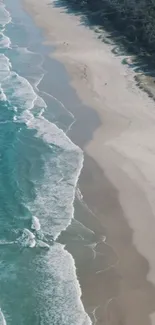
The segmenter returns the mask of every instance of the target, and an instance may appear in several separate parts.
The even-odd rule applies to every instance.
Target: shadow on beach
[[[54,2],[54,6],[60,8],[64,11],[72,15],[80,16],[80,20],[81,24],[89,27],[89,28],[94,30],[100,40],[105,43],[110,45],[112,48],[112,52],[117,56],[121,56],[122,64],[126,64],[129,68],[133,69],[135,73],[135,78],[136,84],[148,94],[148,96],[155,100],[155,53],[149,49],[146,48],[146,44],[142,44],[136,40],[131,40],[123,33],[123,29],[121,29],[121,22],[117,29],[114,25],[113,21],[108,18],[108,14],[103,17],[100,10],[93,12],[91,10],[87,10],[86,7],[72,1],[66,0],[58,0]],[[48,5],[51,5],[50,1]]]

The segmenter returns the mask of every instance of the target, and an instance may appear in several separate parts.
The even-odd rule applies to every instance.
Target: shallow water
[[[83,162],[83,154],[80,148],[73,144],[64,132],[74,120],[74,116],[68,112],[60,101],[53,97],[46,104],[37,87],[44,76],[46,72],[43,68],[44,59],[48,49],[39,45],[43,39],[40,33],[34,26],[30,18],[24,13],[18,0],[14,1],[6,0],[6,9],[4,3],[0,1],[0,130],[0,266],[0,325],[7,323],[13,325],[35,324],[74,325],[91,324],[90,320],[85,312],[80,298],[81,292],[76,276],[76,272],[73,258],[56,239],[59,235],[71,222],[74,212],[73,204],[76,186]],[[55,110],[59,106],[64,109],[64,116],[67,116],[63,130],[56,125],[63,124],[58,119],[55,125]],[[38,48],[37,53],[32,51],[33,47]],[[49,108],[52,113],[48,119]]]

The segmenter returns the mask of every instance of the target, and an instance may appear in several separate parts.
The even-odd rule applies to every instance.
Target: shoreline
[[[149,281],[154,282],[154,272],[155,268],[152,250],[154,246],[154,228],[155,222],[154,217],[153,194],[149,187],[148,181],[151,181],[153,170],[142,170],[136,164],[138,152],[142,161],[141,167],[145,167],[146,160],[143,161],[146,151],[139,153],[138,149],[150,143],[154,133],[153,126],[154,119],[153,102],[140,90],[136,86],[134,80],[134,73],[129,69],[121,65],[120,59],[111,54],[109,46],[99,42],[96,38],[94,32],[83,26],[78,26],[78,18],[69,16],[57,8],[47,9],[46,0],[39,4],[33,0],[34,7],[26,0],[29,5],[29,14],[33,11],[34,18],[38,26],[46,29],[47,38],[52,27],[51,24],[55,24],[61,15],[63,25],[60,29],[58,21],[47,41],[56,47],[54,58],[64,64],[72,79],[71,84],[76,90],[83,103],[93,107],[99,116],[101,125],[96,128],[92,139],[84,146],[84,150],[90,157],[86,159],[80,180],[80,188],[87,204],[98,217],[103,228],[105,227],[109,247],[114,246],[120,263],[115,263],[111,273],[107,272],[109,276],[95,280],[96,276],[94,273],[87,277],[94,280],[89,282],[97,294],[92,293],[90,298],[89,284],[85,284],[86,278],[82,274],[79,276],[82,289],[84,304],[88,309],[94,298],[102,299],[104,306],[112,302],[107,320],[101,311],[101,307],[97,318],[101,324],[119,324],[123,322],[135,324],[149,324],[155,321],[153,317],[154,307],[153,303],[155,298],[154,288],[147,280],[149,271]],[[83,137],[87,131],[83,130],[82,137],[79,133],[81,119],[77,119],[77,122],[68,135],[76,143],[82,147]],[[67,27],[71,30],[69,37],[78,36],[77,41],[82,36],[81,52],[76,42],[72,42],[72,38],[67,39]],[[48,13],[49,17],[55,16],[55,21],[47,23],[39,13]],[[118,77],[119,81],[117,86],[116,79],[112,78],[114,71]],[[87,52],[84,46],[84,40],[88,37]],[[149,139],[146,127],[150,130],[150,125],[152,133]],[[98,291],[102,282],[102,291],[106,291],[107,295]],[[79,115],[83,119],[82,113],[72,112],[75,116]],[[101,255],[105,249],[105,243],[103,243],[104,248],[100,247]],[[137,152],[132,140],[136,140]],[[88,115],[83,117],[86,124]],[[101,71],[101,65],[104,69],[103,77]],[[102,193],[106,194],[106,201],[103,197]],[[93,120],[90,129],[95,125]],[[111,299],[107,294],[110,290]],[[143,142],[139,140],[141,134]],[[109,287],[113,281],[113,288]],[[152,166],[154,161],[152,157],[151,161]],[[148,176],[145,182],[146,171]],[[65,23],[66,29],[62,29]],[[97,50],[93,50],[96,44]],[[46,21],[49,19],[46,14]],[[89,297],[90,302],[86,303]],[[143,171],[145,177],[141,175]],[[95,168],[93,165],[95,160]],[[134,246],[132,242],[133,237]]]

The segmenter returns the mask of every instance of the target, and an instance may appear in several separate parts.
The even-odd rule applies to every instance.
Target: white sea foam
[[[5,7],[4,3],[1,2],[0,5],[0,25],[4,27],[5,26],[11,22],[11,17],[10,13],[6,10],[6,5]]]
[[[3,313],[0,307],[0,325],[6,325],[6,321]]]
[[[82,202],[83,200],[83,196],[79,188],[77,188],[76,191],[76,196],[78,199],[78,200]]]
[[[83,155],[81,150],[67,137],[65,133],[54,124],[45,119],[42,115],[46,106],[45,102],[35,92],[32,86],[27,80],[11,70],[11,66],[10,62],[4,54],[0,58],[2,59],[0,65],[2,73],[9,71],[5,78],[1,78],[1,84],[3,88],[3,93],[12,106],[16,108],[17,113],[14,117],[15,121],[20,120],[24,121],[28,127],[37,130],[37,136],[42,138],[47,143],[51,146],[55,145],[56,147],[60,148],[60,155],[51,158],[51,161],[47,162],[45,160],[45,166],[44,181],[37,190],[37,196],[35,201],[31,210],[35,212],[39,211],[39,218],[44,219],[44,230],[57,238],[61,231],[65,229],[71,221],[74,212],[73,207],[73,203],[75,195],[75,188],[83,163]],[[36,104],[41,108],[40,115],[34,118],[33,109]],[[56,174],[57,175],[53,176],[52,165],[54,160],[57,165]],[[51,217],[54,224],[51,227]],[[60,177],[63,180],[60,182]]]
[[[78,147],[69,139],[65,133],[54,124],[45,119],[42,115],[45,107],[45,102],[41,99],[38,105],[38,97],[28,81],[10,70],[10,74],[2,81],[2,86],[7,97],[11,105],[16,108],[16,118],[25,122],[28,127],[37,131],[36,136],[43,139],[47,143],[51,149],[51,158],[43,157],[44,163],[44,174],[41,182],[36,182],[36,199],[28,205],[32,215],[37,216],[32,218],[32,226],[33,230],[40,231],[40,220],[42,227],[42,231],[46,234],[50,235],[56,239],[62,231],[66,229],[71,222],[74,215],[74,210],[73,203],[75,196],[76,185],[83,165],[83,155],[82,150]],[[49,275],[54,272],[54,277],[59,282],[59,286],[55,283],[57,289],[55,298],[51,297],[50,291],[54,286],[50,283],[48,293],[47,288],[43,288],[44,292],[45,302],[41,309],[44,314],[44,318],[49,317],[48,324],[50,321],[50,317],[54,316],[56,324],[58,317],[63,317],[62,324],[87,325],[92,323],[85,312],[80,298],[81,292],[76,276],[74,261],[69,253],[64,250],[62,245],[53,245],[51,250],[49,244],[39,239],[28,229],[24,229],[22,235],[18,238],[17,243],[24,247],[34,247],[38,246],[42,248],[46,248],[50,253],[50,261],[46,259],[45,268],[49,267],[48,272]],[[36,103],[41,109],[39,117],[35,117],[32,112]],[[57,313],[57,306],[61,306],[61,312]],[[50,300],[57,299],[53,305]],[[65,290],[65,295],[62,291]],[[63,271],[61,274],[61,268]],[[51,281],[51,275],[49,279]]]
[[[3,88],[2,87],[2,83],[10,74],[11,65],[10,61],[4,54],[0,54],[0,100],[2,101],[6,101],[7,99],[6,95]]]
[[[63,246],[56,242],[50,249],[46,251],[43,259],[38,255],[37,268],[38,272],[40,275],[40,292],[44,292],[44,295],[40,294],[40,298],[37,307],[37,311],[44,320],[44,324],[50,324],[52,319],[52,324],[61,324],[66,325],[70,324],[75,325],[90,325],[91,321],[84,309],[83,305],[81,301],[81,290],[78,281],[76,277],[76,270],[74,261],[71,255],[65,250]]]
[[[32,248],[35,247],[36,243],[35,236],[31,231],[26,228],[23,231],[22,235],[18,238],[16,242],[22,246],[23,247],[28,247]]]
[[[32,87],[28,81],[24,78],[19,76],[18,74],[14,72],[10,72],[10,73],[3,81],[3,82],[2,86],[7,97],[12,105],[12,106],[16,106],[20,107],[21,110],[31,109],[34,105],[35,99],[36,101],[37,96],[34,91]],[[11,92],[10,90],[11,87]]]
[[[34,117],[32,111],[31,111],[34,107],[36,105],[41,109],[39,110],[44,111],[46,105],[43,99],[36,94],[33,89],[33,88],[29,82],[24,78],[18,75],[17,73],[10,71],[10,73],[9,74],[5,76],[1,82],[1,85],[3,89],[3,91],[12,107],[12,108],[17,107],[17,111],[16,120],[22,121],[26,123],[28,125]]]
[[[0,241],[0,245],[17,244],[21,246],[22,247],[32,248],[36,247],[45,248],[49,249],[50,247],[50,246],[47,242],[42,240],[36,237],[39,237],[34,233],[29,230],[30,229],[25,228],[22,233],[20,237],[18,237],[16,241],[12,242]],[[40,224],[38,218],[36,218],[35,221],[35,226],[32,227],[31,226],[32,230],[38,231],[40,230],[39,226]]]
[[[64,231],[70,223],[73,217],[74,213],[73,203],[75,195],[76,182],[80,173],[82,166],[81,155],[77,156],[77,152],[69,152],[59,156],[57,163],[57,168],[55,171],[55,175],[53,175],[52,170],[53,165],[54,161],[53,160],[46,162],[44,174],[44,182],[37,191],[37,195],[32,208],[33,209],[39,210],[39,217],[42,222],[43,230],[47,233],[51,235],[56,239],[63,229]],[[60,174],[63,174],[63,179],[61,182],[57,182],[60,177]]]
[[[31,229],[36,230],[34,231],[38,231],[42,228],[41,227],[39,220],[36,216],[32,216],[32,222]]]
[[[82,155],[82,150],[73,143],[66,135],[62,129],[58,128],[55,124],[50,122],[47,120],[42,116],[41,117],[33,119],[34,120],[29,123],[29,127],[33,128],[37,130],[37,136],[42,138],[45,142],[49,143],[49,144],[57,146],[65,150],[67,150],[77,152],[77,155],[80,154]]]
[[[6,36],[1,32],[0,33],[0,46],[1,50],[2,48],[6,49],[4,48],[10,48],[11,44],[10,38]]]
[[[10,60],[4,55],[5,54],[0,53],[0,75],[2,71],[6,72],[10,72],[11,64]]]
[[[36,246],[41,248],[45,248],[49,249],[50,248],[50,244],[49,246],[46,242],[39,240],[38,241],[37,239]]]
[[[10,82],[13,89],[12,96],[7,92],[7,97],[13,105],[18,107],[18,115],[26,123],[28,127],[37,130],[37,136],[43,139],[51,148],[51,158],[47,159],[43,156],[44,164],[44,176],[41,182],[36,183],[36,199],[29,206],[32,214],[38,216],[32,218],[32,226],[33,230],[40,230],[40,225],[39,220],[41,221],[43,233],[51,235],[56,239],[63,230],[65,230],[72,220],[74,213],[73,203],[75,196],[75,190],[78,179],[83,163],[83,154],[80,148],[73,144],[71,140],[67,137],[65,133],[54,124],[45,119],[43,115],[45,104],[43,100],[38,104],[38,99],[31,85],[20,77],[16,75],[14,79],[12,75],[7,78],[8,85],[4,79],[6,93]],[[76,276],[74,261],[69,253],[65,251],[62,245],[54,244],[51,249],[48,243],[36,238],[32,232],[25,230],[19,241],[22,246],[32,247],[37,246],[48,249],[45,258],[45,270],[48,270],[49,279],[48,285],[42,288],[44,292],[44,297],[45,301],[41,303],[40,312],[43,313],[43,317],[48,319],[47,324],[54,316],[54,322],[57,323],[57,319],[63,317],[61,324],[87,325],[92,323],[85,311],[80,298],[81,292]],[[38,117],[33,117],[33,108],[36,103],[42,108]],[[52,280],[53,276],[59,282],[59,286],[55,282],[56,291],[51,297],[53,288]],[[57,306],[60,306],[60,312],[57,314]],[[58,151],[54,154],[54,148]],[[21,114],[19,107],[22,106]]]
[[[2,88],[0,86],[0,101],[6,101],[7,99],[5,94]]]
[[[11,70],[12,66],[10,61],[4,54],[0,54],[0,79],[1,87],[3,88],[3,92],[10,103],[11,103],[12,107],[20,107],[20,112],[18,109],[18,114],[19,118],[24,120],[25,121],[26,114],[30,116],[27,119],[27,123],[33,117],[32,113],[30,111],[34,106],[35,105],[42,108],[46,108],[46,104],[42,98],[37,95],[28,80],[23,77],[20,76],[15,72]]]
[[[2,87],[7,98],[14,110],[16,119],[24,121],[28,127],[37,130],[36,136],[40,137],[48,144],[51,149],[51,158],[47,159],[43,156],[44,164],[44,174],[41,182],[36,182],[36,199],[28,205],[33,216],[38,215],[32,218],[32,229],[36,231],[40,231],[40,221],[42,226],[42,231],[46,234],[52,235],[56,239],[63,230],[65,230],[70,223],[74,215],[74,210],[73,203],[75,196],[76,185],[80,174],[83,163],[83,154],[80,148],[73,144],[63,131],[54,124],[45,119],[42,115],[46,106],[44,101],[41,98],[38,105],[38,97],[33,88],[27,80],[11,70],[10,61],[4,56],[1,57],[3,62],[0,74],[5,71],[6,75],[0,78]],[[62,245],[54,244],[51,249],[49,244],[39,239],[29,229],[24,229],[22,234],[15,242],[23,247],[35,248],[36,246],[47,249],[45,257],[42,261],[45,265],[45,270],[48,269],[49,280],[48,284],[45,288],[43,282],[44,298],[45,300],[40,308],[44,318],[48,318],[48,324],[54,316],[54,322],[57,323],[57,319],[63,317],[61,324],[87,325],[92,323],[85,312],[80,298],[81,292],[76,276],[74,261],[69,253],[65,251]],[[51,296],[53,287],[52,280],[53,275],[59,283],[59,287],[55,282],[56,291],[55,296]],[[35,117],[32,112],[36,103],[41,109],[39,117]],[[57,306],[61,308],[57,314]]]
[[[28,128],[35,129],[38,137],[48,144],[51,149],[51,157],[42,157],[44,164],[44,172],[41,176],[41,180],[36,181],[36,197],[34,202],[29,203],[29,208],[33,216],[38,216],[32,218],[32,228],[33,232],[25,228],[16,243],[24,247],[28,247],[32,248],[38,246],[43,248],[47,248],[45,256],[38,255],[36,259],[38,268],[37,273],[41,269],[40,273],[41,293],[38,300],[38,314],[43,317],[44,323],[49,324],[52,319],[53,324],[61,324],[88,325],[92,323],[85,311],[80,298],[81,294],[80,286],[76,277],[76,271],[73,259],[69,253],[65,251],[63,246],[57,243],[50,247],[49,244],[38,238],[35,231],[40,231],[40,221],[41,223],[43,232],[55,238],[69,225],[74,215],[74,210],[73,203],[75,196],[76,185],[83,165],[83,154],[80,148],[73,144],[66,134],[54,124],[45,119],[43,115],[46,105],[43,99],[38,96],[29,82],[12,70],[9,59],[4,55],[0,55],[0,80],[1,86],[6,97],[15,113],[14,120],[23,121],[27,124]],[[36,105],[40,110],[37,118],[33,111]],[[43,76],[42,74],[40,80],[36,82],[36,88]],[[41,273],[43,280],[41,282]],[[59,307],[59,314],[57,311]]]
[[[0,245],[10,245],[14,244],[14,241],[0,240]]]
[[[83,155],[81,149],[74,145],[69,138],[65,135],[63,131],[54,124],[41,117],[41,118],[34,119],[29,122],[28,126],[37,130],[37,136],[42,138],[45,141],[51,145],[51,159],[47,160],[43,158],[45,163],[44,176],[44,180],[42,184],[36,184],[37,195],[35,200],[30,208],[33,213],[38,213],[38,216],[41,221],[44,232],[51,234],[54,238],[58,237],[62,230],[64,230],[70,223],[74,213],[73,202],[74,201],[76,184],[83,164]],[[52,149],[54,144],[57,148],[57,152],[55,155]]]

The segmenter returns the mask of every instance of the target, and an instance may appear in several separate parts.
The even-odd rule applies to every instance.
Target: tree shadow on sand
[[[93,12],[87,9],[85,5],[80,5],[80,1],[75,3],[74,1],[68,0],[55,0],[53,3],[48,2],[49,7],[51,4],[65,12],[71,15],[75,15],[80,17],[80,23],[92,29],[98,34],[98,38],[103,42],[112,46],[112,51],[116,56],[120,56],[122,60],[122,64],[127,64],[129,68],[133,69],[135,72],[135,80],[138,86],[145,91],[146,91],[149,96],[155,100],[155,54],[152,50],[147,51],[146,44],[142,44],[136,39],[131,39],[126,36],[120,26],[117,30],[113,23],[109,18],[108,13],[103,16],[101,14],[101,10]]]

